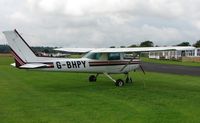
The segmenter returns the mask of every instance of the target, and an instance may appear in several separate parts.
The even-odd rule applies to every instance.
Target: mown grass
[[[144,57],[142,57],[141,60],[145,62],[155,63],[164,64],[171,64],[175,65],[190,66],[200,66],[200,62],[188,62],[190,61],[186,62],[171,60],[165,60],[151,59]]]
[[[77,122],[86,123],[90,122],[105,123],[125,122],[136,123],[173,123],[177,122],[186,123],[200,123],[200,77],[183,76],[166,74],[152,73],[149,72],[145,75],[139,72],[135,72],[131,74],[134,78],[134,84],[126,84],[123,88],[115,87],[113,83],[110,80],[103,76],[99,76],[97,83],[89,83],[87,79],[89,74],[57,72],[45,72],[21,70],[13,68],[8,65],[12,62],[12,58],[8,57],[0,57],[0,123],[58,123]],[[115,78],[125,77],[122,75],[114,75]]]

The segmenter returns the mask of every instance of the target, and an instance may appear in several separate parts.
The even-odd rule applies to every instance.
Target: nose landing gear
[[[132,83],[133,81],[131,77],[130,78],[128,73],[124,75],[126,75],[126,77],[125,82],[128,83]]]
[[[116,80],[111,77],[108,73],[104,73],[104,75],[105,75],[115,83],[115,85],[119,87],[124,86],[124,81],[122,79],[118,79]],[[132,83],[132,78],[128,76],[128,74],[126,74],[127,76],[125,82],[128,83]]]
[[[114,82],[116,86],[120,87],[124,86],[124,85],[126,81],[126,83],[132,83],[133,81],[131,77],[129,77],[128,73],[125,74],[126,76],[125,82],[121,79],[116,79],[118,80],[113,79],[108,73],[102,73]],[[95,75],[97,76],[93,75],[89,76],[89,82],[96,82],[97,78],[99,74]]]

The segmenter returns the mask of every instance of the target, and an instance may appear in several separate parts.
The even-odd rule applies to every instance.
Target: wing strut
[[[111,77],[108,73],[104,72],[103,74],[105,75],[115,83],[116,83],[116,80]]]
[[[138,54],[137,53],[134,57],[133,55],[133,59],[132,57],[131,59],[128,63],[124,65],[120,71],[122,71],[135,59]]]

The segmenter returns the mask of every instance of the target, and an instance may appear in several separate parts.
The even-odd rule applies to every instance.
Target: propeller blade
[[[143,73],[146,74],[141,64],[139,65]]]

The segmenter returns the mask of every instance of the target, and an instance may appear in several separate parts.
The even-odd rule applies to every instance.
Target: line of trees
[[[200,40],[196,42],[193,46],[196,47],[200,47]]]
[[[0,53],[9,53],[10,51],[10,49],[8,45],[0,45]]]
[[[154,47],[155,46],[153,42],[154,41],[143,41],[145,42],[141,42],[140,45],[133,44],[128,47]],[[179,44],[175,45],[176,46],[193,46],[197,48],[199,48],[200,46],[200,40],[199,40],[194,44],[192,45],[188,42],[183,42]]]
[[[30,47],[34,50],[32,51],[38,52],[51,53],[57,52],[52,49],[58,48],[56,47],[44,47],[40,46],[42,47]],[[10,47],[7,45],[0,45],[0,53],[10,53]]]

